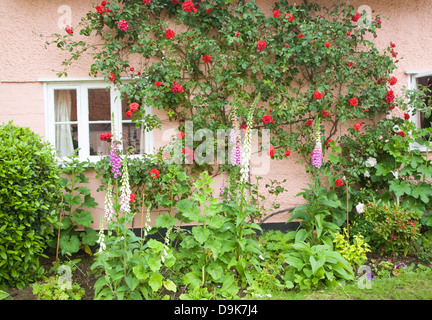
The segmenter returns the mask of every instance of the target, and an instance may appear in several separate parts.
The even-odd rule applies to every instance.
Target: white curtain
[[[66,157],[71,156],[74,150],[71,125],[63,122],[70,122],[71,108],[71,96],[69,90],[57,90],[55,97],[55,116],[56,128],[56,134],[55,145],[57,152],[58,156],[62,157]]]

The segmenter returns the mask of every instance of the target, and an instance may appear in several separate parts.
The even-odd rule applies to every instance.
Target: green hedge
[[[16,126],[11,123],[0,125],[0,248],[0,284],[22,288],[27,286],[29,282],[35,281],[42,273],[39,263],[39,259],[47,245],[47,241],[54,235],[53,227],[58,219],[58,212],[57,208],[61,200],[60,176],[53,150],[49,144],[42,141],[41,137],[33,132],[28,128]]]

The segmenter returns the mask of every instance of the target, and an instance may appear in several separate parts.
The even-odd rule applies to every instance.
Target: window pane
[[[144,149],[145,137],[142,129],[138,128],[137,130],[135,123],[123,123],[123,129],[122,127],[123,135],[122,133],[123,149],[124,153],[129,152],[129,151],[133,154],[140,154],[144,153]]]
[[[100,136],[102,133],[111,132],[111,126],[110,122],[105,124],[90,124],[89,126],[90,138],[89,136],[90,142],[90,155],[105,155],[109,154],[110,144],[109,142],[105,141],[101,141]]]
[[[111,108],[110,91],[105,89],[89,89],[88,92],[89,114],[89,121],[111,121]]]
[[[55,144],[56,152],[58,157],[68,157],[72,155],[74,150],[78,149],[78,129],[77,124],[55,124]]]
[[[429,89],[428,96],[427,100],[425,102],[428,108],[431,108],[432,106],[428,103],[432,96],[432,76],[428,76],[424,77],[421,77],[417,79],[418,83],[418,86],[426,87]],[[432,115],[426,118],[424,114],[420,112],[420,127],[423,128],[427,128],[431,126],[432,119]]]
[[[77,110],[77,98],[76,89],[70,90],[54,90],[54,99],[55,139],[55,148],[59,157],[66,157],[71,156],[73,152],[78,146]]]

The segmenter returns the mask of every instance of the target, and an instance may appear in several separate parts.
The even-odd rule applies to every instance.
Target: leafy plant
[[[63,175],[59,183],[63,188],[61,228],[61,232],[59,244],[62,254],[70,255],[77,252],[82,248],[87,254],[92,254],[90,247],[95,245],[98,237],[97,233],[91,226],[94,220],[92,214],[88,209],[95,208],[98,204],[91,195],[91,190],[83,184],[89,183],[89,179],[85,176],[85,172],[88,168],[90,162],[82,162],[77,158],[77,149],[72,156],[64,160],[61,167],[61,171]],[[83,231],[76,230],[79,226],[84,227]]]
[[[298,286],[301,290],[319,286],[320,284],[324,284],[329,287],[333,287],[338,285],[338,281],[346,281],[355,279],[351,265],[343,258],[339,252],[333,250],[332,246],[326,245],[314,245],[312,246],[305,242],[298,239],[292,246],[292,250],[285,255],[285,263],[289,264],[284,275],[285,282],[292,287]]]
[[[339,252],[342,256],[344,258],[351,264],[355,264],[360,267],[367,259],[366,253],[371,251],[368,244],[364,241],[364,237],[360,234],[353,235],[353,240],[351,245],[346,229],[343,229],[343,233],[338,233],[335,238],[334,242],[335,246],[335,250]]]
[[[194,182],[197,191],[193,195],[191,200],[185,199],[178,202],[176,206],[179,211],[178,218],[182,221],[188,223],[194,222],[200,224],[192,227],[191,232],[182,236],[178,254],[178,260],[188,259],[188,263],[184,267],[189,271],[185,273],[182,283],[190,285],[192,288],[209,284],[221,285],[219,292],[222,296],[227,295],[235,295],[239,289],[234,276],[230,269],[234,267],[242,283],[251,280],[251,270],[248,265],[254,266],[258,264],[257,258],[260,253],[258,244],[251,236],[255,234],[254,229],[260,229],[255,223],[250,224],[245,221],[246,216],[251,208],[245,205],[242,209],[235,201],[227,203],[220,203],[217,198],[213,197],[213,191],[211,187],[213,180],[209,177],[207,172],[203,172],[200,179]],[[240,214],[243,209],[244,214]]]
[[[43,270],[39,265],[39,258],[43,256],[48,242],[53,236],[53,229],[57,224],[61,190],[59,186],[60,174],[54,154],[52,146],[43,141],[41,137],[33,132],[29,128],[16,126],[11,123],[0,125],[0,138],[2,142],[0,146],[0,234],[0,283],[15,286],[20,289],[24,288],[28,283],[37,279],[43,274]]]
[[[81,300],[85,293],[85,290],[77,283],[71,283],[69,288],[64,285],[59,287],[59,281],[58,277],[50,277],[42,283],[34,283],[32,286],[32,293],[36,296],[38,300]]]
[[[390,252],[393,254],[403,253],[405,255],[413,249],[413,241],[416,240],[419,235],[420,229],[420,214],[417,212],[407,210],[396,204],[387,204],[377,201],[377,202],[367,204],[364,212],[366,221],[372,224],[374,232],[371,236],[371,240],[370,244],[381,250],[381,253],[386,253]]]

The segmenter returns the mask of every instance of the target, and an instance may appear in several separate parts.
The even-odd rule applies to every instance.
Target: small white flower
[[[401,131],[400,127],[398,125],[394,125],[396,126],[393,126],[393,130],[394,132],[398,132]]]
[[[387,114],[386,117],[387,120],[392,120],[392,115],[391,114]]]
[[[259,255],[259,257],[261,260],[265,260],[264,259],[263,255]]]
[[[364,173],[365,178],[366,177],[370,177],[370,173],[367,169]]]
[[[373,167],[377,164],[377,160],[373,157],[369,157],[366,162],[365,165],[368,167]]]
[[[392,174],[394,175],[395,179],[398,179],[398,172],[396,169],[395,171],[391,171]]]
[[[356,205],[356,210],[358,214],[359,212],[359,214],[364,212],[364,204],[362,203],[360,203]]]

